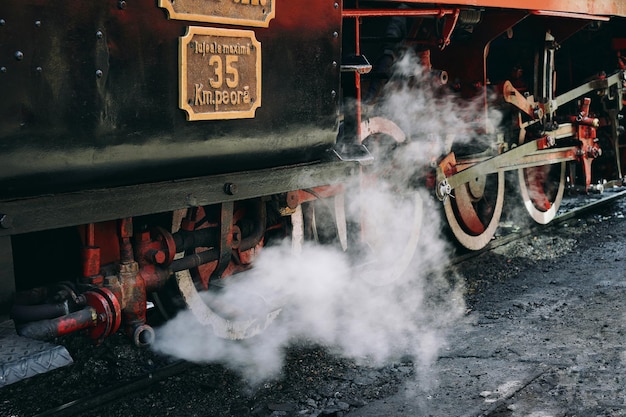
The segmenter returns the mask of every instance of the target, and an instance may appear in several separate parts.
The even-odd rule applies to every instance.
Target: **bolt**
[[[0,214],[0,227],[4,229],[7,229],[12,227],[12,218],[6,214]]]
[[[39,67],[36,67],[36,71],[39,73],[43,72],[42,71],[42,67],[41,66],[37,66]]]
[[[127,5],[126,1],[122,0],[120,1],[118,1],[118,8],[121,10],[125,10],[127,6]]]
[[[161,265],[166,261],[166,257],[165,253],[161,250],[156,250],[151,253],[151,257],[154,264]]]
[[[40,20],[36,20],[35,22],[35,26],[37,27],[41,27],[41,23],[42,24]]]
[[[0,68],[0,72],[5,73],[7,72],[7,68],[3,66],[1,67]]]
[[[338,38],[339,35],[338,32],[334,31],[332,36],[334,37],[332,38]]]
[[[6,23],[5,19],[0,19],[0,26],[4,26]]]
[[[238,189],[237,185],[233,183],[227,183],[225,184],[224,185],[224,192],[229,195],[234,195],[237,193]]]
[[[99,30],[96,33],[96,38],[98,39],[102,39],[104,36],[103,32]]]
[[[20,61],[23,60],[24,56],[22,52],[20,51],[16,51],[14,55],[16,59],[16,60]]]
[[[99,79],[100,78],[103,76],[103,71],[99,69],[96,71],[96,75]]]

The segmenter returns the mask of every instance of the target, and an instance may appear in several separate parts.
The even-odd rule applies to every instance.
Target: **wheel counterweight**
[[[477,178],[454,189],[451,195],[444,200],[444,210],[450,229],[460,244],[471,250],[478,250],[486,246],[493,237],[499,224],[504,202],[504,172],[499,172]]]
[[[563,197],[565,186],[566,161],[560,163],[529,168],[523,168],[518,170],[520,193],[525,207],[533,220],[540,224],[547,224],[555,217]]]

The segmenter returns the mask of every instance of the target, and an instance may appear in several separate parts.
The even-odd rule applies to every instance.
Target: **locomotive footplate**
[[[58,368],[72,364],[73,360],[68,351],[63,346],[24,337],[17,335],[12,321],[6,321],[0,324],[0,388],[5,386],[33,376],[51,371]]]

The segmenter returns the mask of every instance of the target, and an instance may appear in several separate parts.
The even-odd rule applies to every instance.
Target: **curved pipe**
[[[97,322],[97,315],[96,310],[92,307],[87,307],[83,309],[54,319],[37,321],[15,326],[16,330],[19,335],[35,339],[46,339],[61,336],[72,333],[76,331],[85,329],[96,326]]]
[[[142,347],[147,346],[153,343],[155,339],[155,333],[152,327],[146,324],[135,326],[132,332],[132,339],[136,347]]]
[[[36,321],[55,318],[58,317],[63,316],[69,313],[69,308],[67,303],[60,303],[56,304],[51,304],[29,305],[16,304],[11,308],[10,317],[17,322],[25,322]]]

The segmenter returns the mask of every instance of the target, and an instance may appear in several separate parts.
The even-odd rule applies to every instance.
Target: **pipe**
[[[211,247],[216,246],[219,238],[219,230],[215,227],[208,227],[210,228],[199,229],[194,231],[180,230],[172,235],[173,236],[176,248],[176,252],[182,252],[199,247]]]
[[[219,259],[219,250],[208,250],[195,254],[189,255],[179,259],[174,260],[171,264],[169,268],[170,272],[176,272],[193,268]]]
[[[69,309],[68,305],[65,301],[64,303],[50,304],[28,305],[16,304],[11,308],[10,317],[17,322],[24,322],[37,321],[46,319],[50,319],[63,316],[69,313]]]
[[[17,292],[15,295],[15,304],[28,305],[38,304],[44,302],[48,296],[48,287],[36,287],[29,290]]]
[[[177,253],[193,249],[199,247],[213,247],[217,245],[219,240],[219,229],[215,227],[211,227],[192,231],[180,230],[173,235]],[[245,251],[253,248],[259,243],[265,232],[266,216],[266,206],[261,200],[257,200],[255,210],[257,215],[252,223],[252,227],[245,228],[242,224],[242,234],[246,235],[242,240],[239,246],[240,251]],[[217,259],[211,259],[200,263],[206,263]],[[176,272],[182,269],[171,269]]]
[[[132,332],[132,339],[136,347],[142,347],[147,346],[153,343],[155,339],[155,333],[152,327],[146,324],[144,324],[135,326]]]
[[[92,307],[87,307],[83,309],[58,318],[47,320],[42,320],[28,323],[16,326],[17,333],[22,336],[35,339],[46,339],[66,335],[76,331],[94,327],[97,323],[97,315],[96,310]]]

